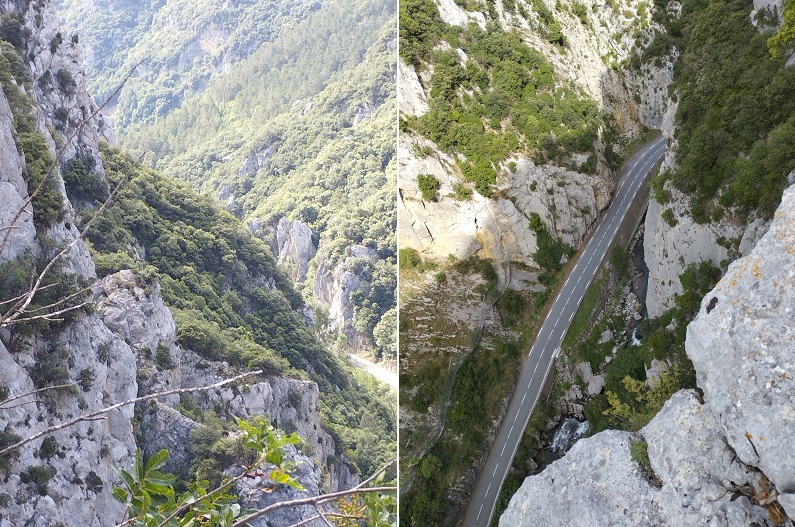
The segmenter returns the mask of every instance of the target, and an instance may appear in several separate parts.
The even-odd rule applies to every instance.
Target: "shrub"
[[[40,465],[30,467],[27,471],[20,473],[20,478],[23,483],[36,485],[35,486],[39,494],[43,496],[47,494],[49,481],[56,475],[56,470],[53,468]]]
[[[90,471],[86,477],[85,481],[87,489],[91,491],[96,494],[100,493],[103,488],[103,483],[102,478],[98,476],[96,472]]]
[[[408,269],[415,268],[421,264],[421,258],[417,250],[412,248],[404,248],[399,250],[399,268],[404,269]]]
[[[93,171],[94,163],[92,158],[88,157],[84,159],[74,158],[68,162],[63,173],[63,178],[69,198],[73,201],[80,200],[92,202],[97,201],[102,202],[106,200],[110,192],[108,184],[100,175]]]
[[[170,351],[169,346],[161,342],[158,345],[156,350],[155,361],[156,365],[159,370],[168,370],[173,369],[176,365],[172,358]]]
[[[38,452],[39,457],[43,459],[49,459],[58,454],[58,445],[57,441],[54,437],[50,436],[45,438],[42,443]]]
[[[473,191],[472,189],[464,185],[457,183],[453,183],[454,197],[456,200],[463,201],[467,201],[472,199]]]
[[[50,50],[52,54],[56,53],[59,47],[63,42],[62,34],[59,31],[52,40],[51,38],[50,46]]]
[[[77,86],[76,82],[70,71],[65,68],[60,68],[55,76],[56,80],[63,91],[69,94],[73,94]]]
[[[421,192],[422,196],[425,201],[436,201],[436,195],[441,183],[431,174],[421,174],[417,176],[418,181],[418,185]]]
[[[78,378],[78,384],[80,385],[84,392],[88,392],[91,388],[92,384],[96,377],[96,372],[91,368],[87,368],[80,371]]]
[[[57,347],[47,350],[43,350],[36,353],[36,362],[30,371],[30,375],[37,389],[49,386],[64,384],[70,381],[70,374],[68,366],[68,362],[70,358],[70,352],[65,348],[61,347]]]
[[[6,426],[4,430],[0,431],[0,449],[3,449],[20,441],[22,437],[12,432],[10,427]],[[1,471],[7,474],[11,467],[11,460],[19,457],[19,451],[12,451],[12,452],[1,457],[0,458],[0,471]]]
[[[662,219],[671,227],[675,227],[678,223],[675,217],[673,212],[671,208],[666,208],[661,214]]]

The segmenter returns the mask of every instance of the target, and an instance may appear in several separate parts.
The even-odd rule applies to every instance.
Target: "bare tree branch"
[[[320,517],[321,520],[329,527],[334,527],[332,523],[327,519],[326,515],[326,511],[322,510],[319,504],[315,504],[315,509],[318,513]]]
[[[380,492],[396,492],[398,488],[394,486],[372,487],[368,487],[364,488],[357,486],[353,488],[346,490],[313,497],[301,498],[274,503],[255,512],[241,518],[234,523],[232,527],[242,527],[248,522],[263,516],[273,511],[286,507],[292,507],[302,505],[313,505],[336,500],[347,496],[365,493]]]
[[[25,397],[37,394],[45,391],[63,388],[72,386],[76,386],[76,383],[68,383],[64,384],[49,386],[8,398],[0,402],[0,410],[5,410],[16,407],[16,406],[7,407],[6,405],[9,403]],[[28,404],[35,401],[29,401],[21,404]]]
[[[20,300],[25,297],[28,293],[26,292],[21,295],[4,301],[0,301],[0,306],[10,303],[19,301]],[[50,284],[46,285],[39,288],[39,292],[44,290],[55,286],[57,284]]]
[[[97,218],[104,210],[117,193],[121,186],[126,181],[126,176],[123,176],[108,197],[92,216],[78,236],[67,245],[47,263],[45,267],[38,276],[35,282],[26,295],[23,295],[24,300],[20,299],[9,311],[0,318],[0,328],[8,326],[14,323],[25,311],[32,301],[41,286],[41,283],[55,264],[61,257],[69,252],[74,245],[84,237]],[[61,313],[76,309],[72,308],[67,310],[62,310]]]
[[[220,387],[243,379],[247,377],[261,374],[263,370],[256,370],[256,371],[244,373],[211,385],[191,388],[182,388],[169,390],[143,396],[127,400],[78,417],[68,421],[50,427],[26,438],[1,450],[0,451],[0,457],[1,457],[43,436],[51,433],[74,425],[80,422],[94,420],[112,411],[128,405],[169,395],[205,391]]]

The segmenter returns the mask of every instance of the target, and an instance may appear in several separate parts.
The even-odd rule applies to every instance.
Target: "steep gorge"
[[[297,432],[305,439],[303,446],[288,449],[288,458],[298,464],[297,476],[307,489],[301,494],[280,487],[270,494],[260,492],[272,482],[262,477],[237,490],[245,505],[259,507],[275,501],[349,487],[394,454],[394,414],[384,393],[379,396],[319,342],[305,320],[305,304],[262,242],[253,237],[237,220],[174,179],[143,167],[104,143],[104,136],[113,136],[102,117],[90,118],[97,107],[86,90],[78,40],[62,38],[54,6],[48,1],[0,2],[2,22],[0,68],[0,188],[3,198],[0,225],[10,235],[0,250],[2,301],[24,294],[48,261],[64,247],[69,248],[47,275],[27,311],[20,312],[4,302],[0,338],[0,421],[3,446],[79,416],[130,399],[168,389],[201,387],[257,367],[265,372],[247,384],[169,398],[109,412],[106,419],[85,421],[47,435],[1,458],[0,525],[115,525],[123,520],[124,506],[113,499],[111,489],[120,482],[116,468],[130,469],[137,448],[148,457],[162,447],[172,451],[168,468],[186,484],[198,475],[215,481],[236,461],[233,453],[235,430],[233,416],[249,418],[260,415],[284,430]],[[106,211],[90,226],[87,244],[78,234],[117,183],[121,187]],[[289,524],[317,513],[312,509],[289,509],[268,521]],[[44,189],[25,205],[37,182],[44,179]],[[44,313],[51,319],[23,320]],[[345,431],[353,423],[359,431]]]

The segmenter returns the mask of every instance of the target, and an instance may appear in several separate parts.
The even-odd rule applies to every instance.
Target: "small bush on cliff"
[[[436,201],[437,192],[440,187],[440,182],[431,174],[420,174],[417,178],[419,187],[424,201]]]
[[[56,470],[52,467],[48,467],[40,465],[30,467],[27,471],[20,472],[20,478],[23,483],[34,485],[39,494],[43,496],[47,494],[49,481],[56,475]]]

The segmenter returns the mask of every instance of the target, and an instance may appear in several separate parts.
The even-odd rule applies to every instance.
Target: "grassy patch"
[[[602,290],[605,284],[605,279],[600,277],[595,280],[588,290],[572,322],[564,340],[564,346],[571,346],[581,336],[587,325],[596,306],[598,300],[602,294]]]

